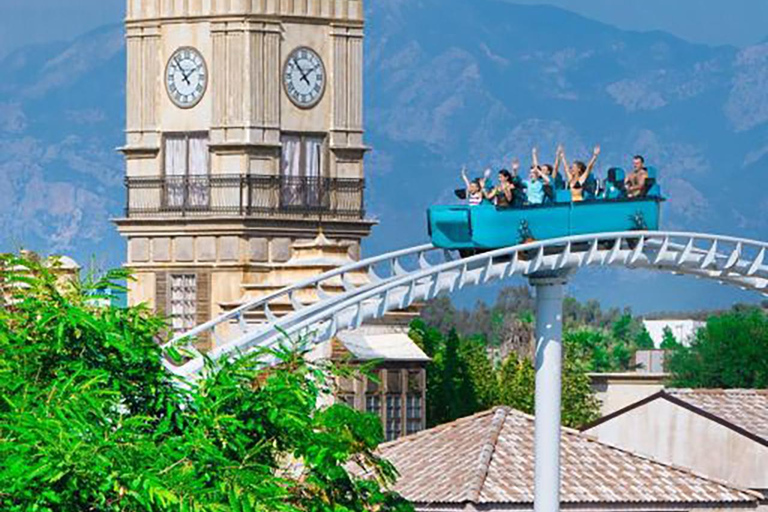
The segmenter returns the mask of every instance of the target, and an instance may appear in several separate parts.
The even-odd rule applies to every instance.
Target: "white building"
[[[656,348],[660,348],[664,335],[664,330],[668,327],[677,340],[687,347],[695,335],[698,329],[704,326],[705,322],[688,319],[661,319],[659,320],[643,320],[644,327],[648,332],[653,341]]]
[[[742,487],[764,492],[768,491],[768,390],[700,390],[668,389],[659,392],[606,416],[587,426],[583,431],[604,442],[651,457],[662,462],[688,468],[698,473]]]

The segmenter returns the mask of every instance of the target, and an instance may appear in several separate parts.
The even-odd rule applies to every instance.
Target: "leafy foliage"
[[[678,387],[705,388],[768,388],[768,315],[759,309],[738,307],[731,312],[709,318],[705,326],[699,330],[688,348],[678,344],[674,348],[669,359],[669,369],[672,374],[671,384]]]
[[[448,297],[440,297],[432,301],[422,310],[421,317],[426,324],[447,335],[453,328],[459,337],[481,339],[497,353],[494,363],[500,363],[512,352],[516,352],[520,358],[533,358],[532,347],[535,302],[528,286],[502,288],[492,307],[480,301],[470,310],[457,310]],[[652,340],[639,318],[633,316],[629,309],[622,310],[615,308],[603,310],[598,301],[590,300],[582,303],[572,298],[565,298],[563,314],[566,344],[574,345],[580,359],[589,359],[588,372],[626,371],[632,368],[632,359],[637,350],[654,348]]]
[[[427,371],[427,417],[431,427],[500,405],[507,405],[530,414],[534,414],[535,371],[530,359],[512,352],[499,364],[494,363],[488,346],[482,336],[468,338],[460,337],[454,329],[445,335],[421,320],[415,320],[411,327],[411,336],[432,359]],[[599,405],[590,384],[585,365],[569,354],[565,360],[563,376],[563,402],[562,418],[565,425],[577,427],[595,419],[599,416]]]
[[[439,424],[501,404],[509,405],[524,412],[533,413],[534,405],[535,372],[532,364],[535,302],[529,287],[509,287],[501,290],[495,303],[490,307],[480,302],[470,311],[456,309],[448,298],[442,297],[430,302],[422,311],[421,320],[412,324],[412,336],[432,359],[428,372],[427,408],[429,425]],[[632,315],[629,309],[621,310],[614,308],[604,311],[597,301],[580,302],[567,297],[564,303],[564,338],[565,354],[563,380],[563,422],[570,426],[579,426],[596,418],[599,412],[599,405],[592,390],[589,372],[619,372],[633,369],[633,356],[637,350],[653,348],[653,342],[640,320]]]
[[[674,335],[671,328],[669,326],[665,326],[663,330],[663,336],[660,348],[664,350],[673,350],[678,349],[681,345]]]
[[[6,255],[0,258],[0,294],[6,303],[0,308],[0,490],[0,509],[11,512],[32,511],[398,511],[411,509],[399,496],[386,490],[396,476],[393,467],[373,452],[383,437],[378,418],[338,405],[318,409],[319,398],[330,390],[329,368],[306,363],[300,347],[277,348],[272,354],[282,362],[276,366],[262,365],[263,354],[254,354],[209,370],[201,380],[180,387],[164,369],[157,339],[165,324],[143,307],[119,309],[99,305],[99,292],[117,288],[116,280],[128,277],[125,272],[112,272],[95,282],[62,284],[50,269],[38,262]],[[367,470],[365,479],[347,469],[352,462]]]
[[[577,359],[583,362],[587,371],[592,372],[626,372],[634,369],[633,356],[637,350],[653,348],[653,342],[648,333],[639,321],[626,314],[620,317],[610,328],[578,327],[567,330],[564,334],[564,343]]]

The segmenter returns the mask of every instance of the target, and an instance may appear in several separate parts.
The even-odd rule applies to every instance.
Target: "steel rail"
[[[461,259],[445,258],[445,262],[435,265],[428,263],[424,255],[437,248],[425,245],[366,260],[293,285],[292,291],[356,270],[387,260],[391,260],[392,276],[386,279],[374,280],[361,287],[349,287],[345,293],[332,296],[279,318],[272,318],[260,328],[245,332],[238,338],[214,348],[207,356],[213,360],[248,351],[256,347],[272,347],[282,336],[316,331],[314,342],[318,343],[329,339],[339,330],[358,327],[370,319],[377,318],[390,311],[406,308],[416,300],[427,300],[445,292],[449,293],[468,285],[480,285],[490,281],[506,279],[514,275],[530,276],[553,271],[574,271],[587,266],[620,266],[691,275],[765,293],[768,286],[767,244],[759,241],[705,234],[678,232],[637,232],[633,231],[572,236],[502,248]],[[182,376],[193,376],[203,368],[202,355],[180,366],[167,365],[170,370]],[[419,269],[407,271],[398,264],[401,257],[419,254]],[[291,288],[272,294],[273,298],[291,293]],[[260,304],[267,309],[269,299],[265,298]]]

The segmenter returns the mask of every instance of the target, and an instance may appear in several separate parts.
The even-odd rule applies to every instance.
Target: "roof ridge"
[[[510,414],[517,416],[530,422],[535,424],[535,415],[534,415],[521,411],[510,406],[497,406],[505,408]],[[576,428],[569,427],[561,424],[561,431],[567,432],[575,434],[579,434],[583,433]]]
[[[478,503],[483,489],[496,448],[499,437],[508,416],[508,408],[501,406],[492,409],[494,412],[487,438],[480,452],[476,474],[470,484],[468,491],[470,495],[468,499],[475,503]]]
[[[595,443],[628,455],[634,457],[647,461],[653,464],[668,468],[688,475],[697,478],[717,484],[727,488],[732,491],[740,492],[761,499],[765,498],[762,493],[737,486],[730,482],[702,474],[689,468],[661,461],[644,454],[613,444],[603,440],[599,440],[592,436],[578,432],[568,432],[568,434],[579,437],[589,442]]]
[[[723,415],[723,411],[719,411],[707,406],[712,404],[703,403],[691,398],[694,393],[674,393],[667,390],[662,390],[657,394],[662,398],[670,402],[717,423],[739,434],[764,445],[768,447],[768,438],[764,432],[757,432],[750,429],[753,425],[748,426],[735,420]]]
[[[399,438],[379,445],[379,448],[391,447],[424,437],[433,435],[438,432],[449,429],[467,422],[490,415],[495,414],[497,408],[493,408],[486,410],[445,423],[408,435]]]
[[[664,390],[670,393],[691,394],[747,394],[768,395],[768,389],[742,388],[668,388]]]

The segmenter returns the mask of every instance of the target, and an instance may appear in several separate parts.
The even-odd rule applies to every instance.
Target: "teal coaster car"
[[[488,203],[475,206],[433,206],[428,209],[428,231],[432,242],[436,247],[460,251],[464,254],[513,246],[527,242],[604,232],[641,231],[653,231],[659,229],[661,203],[665,201],[656,182],[655,173],[652,185],[643,197],[630,199],[612,192],[609,185],[600,196],[579,202],[571,202],[569,190],[557,190],[556,199],[547,204],[500,208]]]

